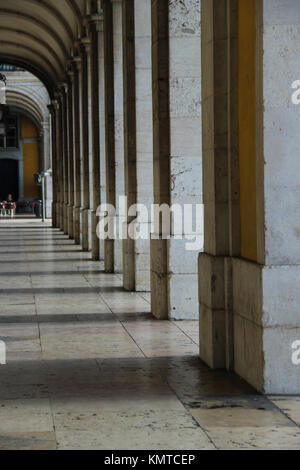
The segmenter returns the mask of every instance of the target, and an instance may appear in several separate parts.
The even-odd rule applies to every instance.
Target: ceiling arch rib
[[[7,101],[11,109],[12,107],[16,108],[21,112],[30,114],[35,120],[36,122],[40,127],[43,120],[42,116],[38,108],[32,104],[29,100],[27,100],[22,97],[18,98],[19,97],[13,97]]]
[[[9,65],[13,65],[24,69],[30,72],[38,78],[45,86],[48,92],[51,99],[53,99],[55,89],[57,84],[45,71],[41,69],[40,65],[34,62],[33,60],[27,61],[20,57],[12,54],[8,55],[4,54],[0,52],[0,63]]]
[[[84,13],[84,2],[81,2],[82,6],[81,10],[80,8],[75,0],[66,0],[66,1],[72,9],[77,18],[78,23],[80,24]]]
[[[65,56],[69,55],[68,54],[68,50],[64,42],[61,38],[57,33],[56,30],[51,27],[46,23],[40,20],[36,17],[23,12],[19,12],[8,8],[4,8],[0,5],[0,26],[2,22],[1,19],[5,19],[7,15],[13,16],[17,18],[21,17],[27,20],[29,24],[30,29],[30,23],[38,24],[42,30],[48,31],[52,37],[56,39],[57,44],[59,44],[63,51]],[[7,24],[7,18],[4,22],[4,24]],[[24,0],[25,4],[27,0]],[[11,2],[13,5],[13,0]]]
[[[48,2],[36,0],[26,0],[26,1],[29,5],[33,4],[35,8],[37,7],[45,10],[45,12],[50,14],[49,22],[50,20],[53,24],[53,21],[59,22],[61,25],[65,30],[69,37],[69,39],[72,43],[74,33],[72,29],[65,16],[61,13],[59,9],[58,9]],[[22,0],[22,4],[24,4],[24,1]]]
[[[21,31],[13,28],[1,27],[0,32],[0,41],[7,41],[15,43],[16,34],[20,40],[20,44],[24,45],[28,45],[30,47],[34,47],[38,44],[43,52],[43,56],[47,58],[50,54],[51,59],[51,63],[53,60],[53,64],[58,73],[62,73],[64,69],[64,66],[62,61],[53,49],[49,45],[48,43],[34,35],[28,32]]]
[[[58,83],[63,81],[65,77],[65,72],[73,45],[81,31],[85,9],[86,0],[30,0],[0,0],[0,58],[1,62],[22,67],[34,74],[43,82],[52,96]]]
[[[30,56],[38,58],[38,62],[44,63],[44,68],[48,69],[48,72],[53,76],[54,80],[58,80],[57,72],[50,60],[40,52],[26,45],[22,44],[17,44],[13,42],[0,40],[0,49],[6,49],[14,55],[18,55],[18,50],[24,51],[20,53],[23,57],[28,57],[30,60]]]
[[[47,120],[49,112],[47,105],[51,102],[48,96],[48,100],[45,95],[38,92],[33,92],[32,88],[28,88],[27,82],[23,83],[17,81],[13,81],[13,86],[9,85],[6,89],[6,94],[7,104],[10,105],[14,103],[23,104],[24,109],[28,107],[34,110],[36,114],[39,118],[41,122]],[[30,80],[34,77],[29,77]],[[40,90],[40,88],[37,89]]]
[[[3,16],[0,15],[0,30],[7,28],[29,34],[35,37],[37,41],[43,43],[43,42],[48,44],[49,48],[51,48],[59,58],[63,65],[65,61],[65,55],[66,51],[52,34],[47,30],[43,29],[42,25],[38,23],[33,23],[29,21],[27,17],[19,17],[14,14],[16,13],[8,13]],[[16,31],[15,41],[20,43],[20,38],[18,37]]]

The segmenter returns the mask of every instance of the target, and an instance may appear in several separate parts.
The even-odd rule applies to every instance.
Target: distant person
[[[14,201],[12,194],[9,194],[7,198],[6,205],[6,209],[7,213],[13,217],[16,209],[16,203]]]

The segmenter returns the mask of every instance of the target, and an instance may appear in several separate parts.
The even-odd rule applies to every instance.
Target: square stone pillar
[[[162,2],[159,0],[155,0],[151,2],[152,9],[151,13],[152,19],[152,79],[153,101],[153,154],[154,176],[154,203],[159,205],[164,204],[170,205],[170,119],[169,96],[169,11],[168,2]],[[151,302],[152,312],[157,318],[164,319],[168,318],[170,310],[169,305],[168,255],[167,240],[162,239],[162,227],[159,225],[157,234],[151,234],[151,278]]]
[[[89,149],[91,129],[90,125],[91,123],[89,119],[91,97],[90,78],[90,40],[87,36],[81,39],[80,48],[81,65],[80,72],[80,123],[81,135],[80,133],[81,169],[82,192],[81,197],[81,242],[83,251],[89,251],[89,220],[90,198],[90,156]]]
[[[226,324],[226,305],[225,264],[227,257],[231,255],[230,240],[230,216],[231,200],[229,187],[232,156],[229,147],[230,124],[231,118],[230,95],[231,71],[230,62],[231,58],[229,13],[232,1],[223,0],[202,0],[201,8],[202,22],[202,127],[204,220],[204,253],[199,255],[199,295],[200,317],[199,325],[200,333],[200,356],[211,368],[225,368],[227,355]]]
[[[201,23],[200,8],[200,0],[186,1],[180,2],[169,2],[169,63],[170,107],[170,203],[181,207],[184,214],[185,205],[192,204],[194,208],[194,226],[189,229],[183,225],[183,239],[176,239],[176,233],[172,232],[171,238],[168,242],[169,256],[169,284],[170,306],[169,317],[176,319],[198,319],[198,254],[203,248],[203,227],[202,216],[203,212],[202,185],[202,146],[201,123],[201,44],[200,27]],[[187,251],[187,243],[194,230],[197,241],[193,250]],[[196,204],[200,223],[196,228]]]
[[[58,178],[57,169],[57,151],[56,144],[57,146],[56,135],[56,122],[55,105],[55,101],[52,101],[48,108],[50,112],[51,120],[51,138],[52,142],[51,146],[52,150],[52,156],[51,160],[52,166],[52,179],[51,177],[52,183],[52,225],[55,229],[58,227],[57,222],[56,203],[57,205],[57,182]]]
[[[202,37],[203,85],[203,170],[205,213],[205,253],[199,256],[200,356],[206,363],[215,368],[229,367],[261,392],[272,394],[297,394],[300,388],[299,355],[298,347],[300,335],[299,309],[300,299],[298,286],[300,258],[298,246],[299,194],[299,139],[298,124],[300,113],[296,78],[298,73],[295,49],[290,45],[299,42],[299,2],[292,0],[287,1],[284,8],[274,7],[274,1],[238,0],[202,0],[203,28]],[[282,54],[283,43],[287,45]]]
[[[74,239],[74,222],[73,218],[74,194],[74,151],[73,118],[73,86],[74,72],[70,69],[68,72],[68,83],[67,102],[68,124],[68,153],[69,157],[68,161],[69,165],[69,192],[70,190],[68,209],[68,231],[70,238]]]
[[[56,94],[54,102],[55,110],[55,126],[56,148],[56,179],[55,183],[56,201],[56,206],[55,210],[56,218],[56,227],[62,229],[61,222],[61,209],[62,187],[62,168],[61,164],[62,158],[62,145],[61,122],[61,104],[58,95]]]
[[[252,203],[245,191],[248,181],[241,170],[241,192],[244,202],[241,213],[242,251],[243,259],[233,259],[234,356],[236,372],[261,391],[270,394],[298,394],[300,389],[300,371],[297,359],[297,343],[300,339],[300,292],[299,288],[300,268],[299,231],[300,209],[299,201],[300,195],[299,179],[300,169],[299,156],[300,136],[299,132],[300,108],[295,80],[299,79],[298,48],[300,41],[300,3],[296,0],[287,0],[282,8],[270,0],[262,0],[246,11],[248,18],[253,16],[252,25],[245,21],[245,9],[240,6],[240,28],[239,37],[241,53],[246,46],[246,39],[243,33],[246,27],[254,30],[253,67],[256,81],[253,126],[256,159],[253,171],[255,203],[252,210],[255,230],[254,235],[249,239],[249,215],[246,210]],[[240,148],[240,158],[242,170],[252,168],[246,159],[245,145],[247,137],[246,131],[241,123]],[[243,117],[249,121],[251,117],[251,106]],[[240,57],[241,75],[246,66]],[[243,104],[248,97],[243,94]]]
[[[73,92],[73,134],[74,138],[73,140],[74,148],[73,146],[74,169],[74,184],[75,192],[73,212],[73,230],[75,243],[79,245],[81,241],[80,219],[81,201],[81,164],[80,157],[81,153],[80,148],[81,123],[80,116],[80,78],[79,76],[81,68],[81,58],[78,56],[74,58],[74,69]]]
[[[107,167],[106,156],[107,152],[106,137],[106,129],[107,125],[106,118],[106,93],[105,48],[105,37],[104,14],[103,9],[100,16],[96,14],[92,19],[99,21],[99,47],[98,51],[99,55],[99,106],[100,146],[100,189],[99,200],[102,204],[106,203],[107,199],[106,195],[107,191]],[[97,240],[100,245],[99,258],[104,261],[106,256],[105,249],[105,242]],[[98,219],[96,219],[96,223],[98,223]]]
[[[124,112],[124,161],[125,193],[127,200],[126,212],[137,202],[137,178],[136,155],[136,109],[135,105],[136,101],[135,62],[135,36],[134,31],[135,25],[134,0],[124,0],[122,4],[122,38],[123,60]],[[135,241],[128,234],[129,224],[134,221],[134,215],[124,222],[124,231],[127,235],[123,241],[123,284],[125,289],[130,290],[135,290]]]
[[[63,83],[61,87],[62,111],[62,119],[63,141],[63,189],[64,193],[63,202],[63,230],[65,234],[69,234],[68,216],[69,196],[69,164],[68,141],[68,113],[67,90],[67,83]]]
[[[92,151],[92,158],[93,176],[92,180],[93,190],[93,198],[91,226],[92,242],[92,256],[93,260],[100,260],[100,241],[97,235],[97,227],[98,221],[97,210],[100,204],[100,151],[101,153],[100,143],[104,136],[100,135],[100,96],[103,92],[103,88],[100,88],[100,50],[103,45],[103,13],[97,9],[91,16],[90,23],[91,53],[91,66],[90,70],[91,76],[91,109],[92,131],[91,137]],[[101,112],[101,118],[103,118],[103,111]]]
[[[125,288],[129,290],[142,291],[150,291],[150,242],[149,238],[151,231],[150,218],[153,199],[153,127],[152,104],[152,75],[151,52],[151,0],[136,0],[132,2],[123,3],[124,26],[123,36],[124,74],[124,101],[126,121],[125,126],[125,159],[126,193],[128,197],[128,209],[133,204],[143,205],[148,210],[148,218],[143,211],[138,210],[136,214],[133,213],[131,219],[137,216],[134,221],[129,220],[128,230],[134,222],[136,232],[148,234],[146,239],[138,238],[134,241],[130,239],[124,241],[124,249],[123,253],[124,267],[123,279]]]
[[[122,0],[111,0],[112,6],[113,46],[114,68],[114,121],[115,125],[114,132],[115,154],[115,190],[116,226],[119,227],[121,214],[120,213],[119,197],[124,196],[125,192],[124,156],[124,99],[123,76],[123,28],[122,5]],[[119,233],[114,241],[114,272],[123,272],[123,241]]]
[[[179,2],[152,2],[152,64],[153,70],[154,176],[154,203],[159,204],[167,204],[171,208],[176,205],[184,215],[185,205],[191,204],[196,214],[196,205],[202,219],[202,158],[201,135],[201,64],[200,41],[200,0]],[[169,239],[162,239],[162,229],[152,236],[151,245],[152,266],[151,271],[152,295],[152,308],[154,315],[160,318],[187,319],[198,319],[198,255],[203,243],[203,231],[201,223],[194,235],[198,242],[195,246],[196,250],[189,251],[186,246],[192,233],[188,233],[188,229],[184,224],[184,216],[181,220],[181,240],[178,236],[177,230],[172,223]]]
[[[106,186],[105,199],[100,199],[115,207],[116,203],[116,181],[115,148],[115,96],[114,77],[115,73],[113,48],[114,50],[113,35],[113,6],[110,0],[105,0],[103,3],[104,27],[103,42],[104,64],[103,73],[104,71],[104,103],[105,125],[105,133],[102,133],[100,147],[105,139],[105,154],[101,152],[100,159],[105,158],[105,168],[106,178],[101,177],[101,188],[103,188],[104,180]],[[107,239],[101,244],[100,242],[100,250],[102,245],[104,249],[104,257],[105,271],[109,273],[114,272],[115,266],[114,257],[115,251],[114,247],[115,243],[115,239]],[[102,175],[104,166],[102,165],[100,169]]]

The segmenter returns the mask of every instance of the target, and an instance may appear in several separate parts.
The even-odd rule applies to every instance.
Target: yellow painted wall
[[[256,10],[255,8],[256,0],[239,0],[239,28],[238,35],[239,57],[239,76],[238,80],[239,92],[239,153],[240,175],[240,205],[241,227],[241,256],[257,262],[257,225],[256,202]]]
[[[23,176],[24,194],[24,198],[40,198],[40,187],[34,184],[34,174],[40,172],[40,168],[39,147],[37,142],[35,143],[23,143]],[[21,133],[23,139],[34,139],[38,137],[38,130],[34,123],[28,118],[22,115],[21,120]]]

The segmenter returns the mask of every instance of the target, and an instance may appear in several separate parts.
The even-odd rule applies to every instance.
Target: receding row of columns
[[[299,231],[295,215],[299,214],[298,145],[291,145],[290,135],[298,120],[297,109],[291,105],[290,87],[297,74],[293,53],[287,49],[282,56],[278,38],[286,34],[285,25],[298,36],[298,0],[288,0],[289,7],[285,10],[272,9],[271,0],[201,0],[186,0],[104,0],[88,2],[83,36],[75,43],[65,82],[59,86],[52,104],[53,190],[53,225],[63,230],[86,250],[91,250],[94,261],[103,258],[106,272],[122,272],[124,288],[130,291],[151,291],[152,312],[157,318],[196,319],[200,308],[200,356],[210,367],[233,370],[259,390],[271,393],[294,393],[299,391],[300,383],[292,360],[293,346],[299,337],[299,251],[298,247]],[[184,206],[191,203],[204,209],[204,228],[198,223],[195,234],[200,238],[204,229],[204,249],[186,250],[186,239],[179,239],[173,225],[169,240],[164,238],[161,222],[153,231],[144,210],[130,214],[123,226],[119,196],[128,197],[126,209],[141,204],[149,210],[153,203]],[[119,235],[128,233],[133,227],[150,235],[147,240],[121,238],[99,241],[96,235],[97,206],[105,202],[116,207],[116,224],[122,226]],[[189,238],[196,227],[184,226],[184,235]],[[276,78],[273,73],[274,56],[280,63]],[[300,139],[294,131],[293,143]],[[275,136],[280,135],[280,146]],[[276,345],[281,349],[277,356]]]
[[[144,205],[151,216],[151,204],[202,203],[201,158],[201,111],[200,0],[188,4],[188,12],[177,3],[146,0],[108,0],[101,2],[88,2],[82,37],[75,42],[66,75],[66,81],[59,86],[52,106],[54,163],[54,184],[53,223],[81,245],[84,251],[91,251],[93,260],[104,259],[105,271],[123,273],[124,289],[131,291],[152,291],[152,313],[159,318],[198,318],[197,281],[197,252],[184,253],[184,241],[178,240],[171,233],[171,240],[163,239],[161,226],[156,234],[151,234],[150,220],[142,209],[128,217],[125,223],[120,197],[127,196],[126,212],[134,205]],[[96,212],[99,205],[106,202],[116,207],[116,226],[121,228],[116,239],[98,240],[96,228],[99,221]],[[137,231],[148,233],[148,240],[125,237],[134,222]],[[185,21],[185,28],[180,27]]]

